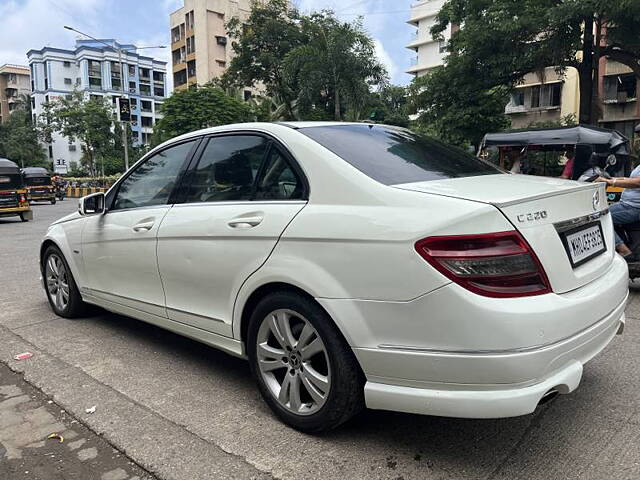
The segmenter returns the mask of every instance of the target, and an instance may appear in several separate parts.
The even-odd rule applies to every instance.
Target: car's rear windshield
[[[404,129],[375,125],[362,124],[303,127],[299,131],[311,138],[378,182],[389,185],[503,173],[496,167],[482,161],[460,149],[446,145],[440,142]]]

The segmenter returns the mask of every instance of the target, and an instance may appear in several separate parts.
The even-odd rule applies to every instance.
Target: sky
[[[98,38],[115,38],[122,43],[132,43],[139,46],[169,45],[169,13],[180,7],[183,0],[0,0],[0,17],[2,24],[0,31],[0,63],[27,64],[26,52],[31,49],[39,49],[45,46],[64,48],[73,48],[76,33],[62,29],[65,24]],[[378,57],[386,65],[391,81],[396,84],[407,84],[413,77],[403,72],[409,65],[413,53],[404,47],[415,28],[405,23],[409,17],[411,0],[292,0],[303,13],[324,9],[333,9],[341,20],[354,21],[359,15],[364,18],[365,27],[374,40]],[[170,71],[170,48],[147,50],[143,54],[168,62],[168,71]]]

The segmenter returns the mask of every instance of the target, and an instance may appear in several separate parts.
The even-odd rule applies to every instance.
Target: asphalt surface
[[[100,437],[80,423],[39,391],[22,380],[21,376],[12,372],[5,364],[0,364],[0,460],[0,479],[47,480],[84,480],[88,479],[113,480],[153,480],[154,478],[139,467]]]
[[[261,400],[245,362],[142,322],[103,312],[89,318],[74,321],[58,318],[51,312],[39,282],[37,259],[39,241],[49,222],[75,209],[77,201],[68,199],[58,205],[36,205],[33,223],[0,218],[0,361],[24,375],[25,380],[52,398],[54,402],[144,469],[162,479],[272,478],[295,479],[496,479],[640,479],[640,331],[640,287],[632,286],[626,331],[585,368],[583,380],[576,393],[559,397],[526,417],[497,420],[464,420],[367,411],[336,431],[320,436],[303,435],[279,423]],[[34,352],[33,359],[17,362],[12,357],[22,351]],[[85,409],[95,404],[96,412],[86,415]]]

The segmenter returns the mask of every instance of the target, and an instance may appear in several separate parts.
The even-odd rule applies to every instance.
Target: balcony
[[[410,18],[407,23],[417,26],[421,20],[426,18],[435,17],[438,13],[444,4],[444,0],[424,0],[411,5],[411,14]]]

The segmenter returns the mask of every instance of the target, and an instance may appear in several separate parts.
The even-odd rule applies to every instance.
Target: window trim
[[[254,204],[262,202],[264,200],[255,199],[258,181],[264,170],[268,158],[273,147],[277,148],[289,164],[302,183],[303,189],[301,198],[293,200],[289,199],[270,199],[269,202],[308,202],[310,190],[307,178],[293,154],[284,146],[282,142],[269,133],[251,130],[236,130],[232,131],[211,133],[204,136],[197,152],[193,155],[185,172],[181,179],[179,195],[174,204],[198,205],[198,202],[186,202],[187,187],[186,180],[191,172],[194,171],[210,141],[218,137],[241,136],[258,136],[267,139],[267,146],[252,186],[251,198],[248,200],[239,200],[223,201],[227,204],[234,204],[240,202],[249,202]],[[216,204],[223,203],[222,201],[218,202],[213,201],[204,203],[211,204]]]
[[[177,181],[169,195],[167,201],[164,205],[170,205],[174,204],[177,190],[182,186],[185,175],[195,153],[198,149],[203,140],[203,136],[197,136],[188,138],[167,145],[160,149],[155,149],[144,156],[118,180],[106,194],[105,203],[105,214],[147,208],[151,208],[151,206],[134,207],[122,209],[112,209],[115,202],[121,186],[124,181],[144,163],[151,158],[169,149],[186,143],[193,142],[194,144],[186,156],[178,172]],[[163,205],[154,205],[153,208],[157,208]]]

